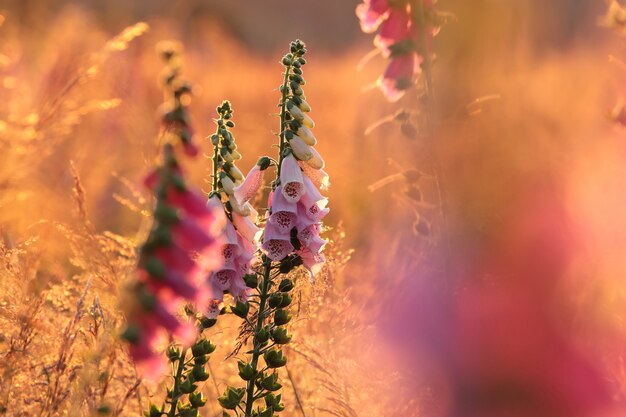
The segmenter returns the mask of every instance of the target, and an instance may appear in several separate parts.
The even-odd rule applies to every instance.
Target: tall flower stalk
[[[287,308],[293,302],[290,293],[295,286],[288,274],[296,267],[303,265],[309,269],[312,277],[319,271],[324,260],[321,251],[325,243],[319,236],[321,228],[320,220],[327,214],[326,199],[319,193],[319,187],[328,187],[328,176],[322,171],[324,161],[314,147],[316,140],[310,129],[315,125],[308,113],[311,109],[306,101],[302,87],[305,83],[302,68],[306,63],[304,56],[306,52],[305,44],[298,40],[291,43],[290,52],[281,59],[284,67],[283,82],[281,86],[279,146],[278,159],[260,158],[269,165],[271,160],[276,167],[276,177],[272,183],[263,235],[261,262],[253,274],[247,277],[246,284],[254,290],[248,301],[238,303],[231,311],[244,320],[243,327],[252,339],[252,348],[246,352],[247,358],[238,362],[239,376],[246,384],[242,388],[228,387],[219,400],[224,409],[234,411],[238,417],[264,416],[270,417],[284,409],[281,399],[278,369],[284,367],[288,361],[280,348],[291,340],[286,326],[292,318]],[[302,170],[311,171],[309,176]]]
[[[205,369],[208,356],[215,348],[201,333],[216,322],[196,310],[204,308],[212,297],[210,287],[205,278],[211,269],[219,267],[219,257],[221,221],[216,211],[207,205],[199,192],[187,185],[177,151],[180,146],[189,158],[197,155],[184,97],[192,92],[190,86],[180,78],[180,58],[177,50],[168,47],[161,52],[166,64],[164,75],[165,102],[162,117],[162,156],[157,162],[157,167],[145,178],[145,185],[154,193],[156,204],[153,213],[153,224],[147,239],[140,249],[136,278],[130,286],[126,306],[128,323],[122,335],[129,343],[129,351],[142,376],[155,380],[165,373],[167,361],[171,366],[172,386],[168,389],[165,401],[160,407],[152,404],[145,414],[149,417],[174,417],[197,416],[205,401],[201,393],[197,392],[198,382],[206,380],[209,376]],[[165,356],[161,350],[169,341],[169,347]]]

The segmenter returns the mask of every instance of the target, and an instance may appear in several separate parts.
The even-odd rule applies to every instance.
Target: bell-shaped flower
[[[315,281],[316,277],[321,271],[325,262],[325,258],[323,254],[319,253],[315,253],[310,250],[306,248],[297,252],[297,253],[301,258],[303,262],[303,266],[309,271],[311,281]]]
[[[387,50],[392,45],[407,39],[411,37],[411,32],[412,22],[410,14],[406,8],[402,9],[392,8],[388,13],[387,17],[381,25],[379,34],[376,37],[374,42],[377,47],[383,50]]]
[[[305,176],[309,178],[313,183],[317,187],[322,190],[327,190],[330,185],[329,175],[325,171],[321,169],[315,169],[311,167],[308,163],[302,162],[298,162]]]
[[[289,202],[284,196],[281,189],[282,186],[278,186],[275,191],[271,203],[271,213],[268,222],[275,226],[279,231],[281,233],[288,234],[295,225],[298,211],[297,204]]]
[[[280,174],[280,181],[282,186],[281,191],[282,194],[288,202],[294,203],[298,202],[304,192],[304,185],[302,172],[295,158],[291,153],[283,159]]]
[[[244,204],[250,201],[255,197],[263,183],[264,172],[258,164],[255,164],[253,168],[249,172],[242,183],[234,190],[234,194],[240,204]]]
[[[372,33],[376,31],[382,22],[390,8],[388,0],[365,0],[364,3],[358,5],[356,9],[356,14],[360,21],[361,28],[364,33]]]
[[[263,243],[262,248],[265,254],[273,261],[280,261],[294,251],[294,248],[291,242],[290,234],[281,233],[277,226],[268,221],[266,224],[264,231]]]
[[[232,213],[232,222],[237,230],[245,240],[254,244],[255,246],[259,244],[262,230],[252,221],[251,216],[243,216],[235,212],[236,213]]]
[[[412,86],[414,77],[420,70],[418,55],[413,53],[410,53],[392,57],[386,69],[377,82],[377,84],[389,101],[394,102],[398,100],[404,95],[405,91]]]

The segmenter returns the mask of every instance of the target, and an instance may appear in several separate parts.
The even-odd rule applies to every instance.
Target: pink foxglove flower
[[[186,302],[204,306],[211,298],[211,290],[203,278],[208,272],[206,267],[216,267],[215,252],[222,244],[215,232],[219,217],[212,208],[200,203],[201,197],[193,190],[187,186],[171,145],[166,145],[163,165],[156,171],[150,174],[145,182],[151,189],[156,190],[157,202],[154,214],[155,221],[151,233],[141,249],[136,280],[131,291],[135,299],[128,314],[128,326],[123,335],[130,343],[130,354],[144,376],[155,378],[162,372],[163,368],[160,342],[174,336],[184,344],[189,344],[195,339],[196,327],[178,318],[176,313]],[[205,262],[199,261],[204,256]]]
[[[374,40],[374,44],[384,57],[390,60],[389,64],[383,75],[377,81],[378,86],[389,101],[394,102],[400,99],[408,89],[412,87],[421,71],[421,66],[426,54],[430,54],[432,47],[432,39],[438,32],[438,28],[432,20],[434,0],[421,0],[421,6],[417,2],[386,0],[364,0],[364,3],[357,6],[356,13],[360,21],[363,32],[370,33],[380,30]],[[421,7],[422,19],[418,18],[415,7]]]
[[[304,184],[301,170],[294,156],[290,154],[283,159],[280,175],[280,179],[282,187],[281,192],[286,200],[291,203],[295,203],[299,201],[304,191]]]
[[[270,164],[269,158],[261,158],[244,179],[239,169],[235,166],[234,161],[242,157],[237,153],[233,135],[228,128],[235,126],[231,119],[233,111],[228,101],[224,101],[217,109],[220,117],[217,123],[218,129],[211,139],[214,145],[213,165],[214,169],[213,188],[207,204],[217,210],[225,221],[222,231],[225,237],[221,255],[223,266],[212,273],[208,278],[209,284],[215,291],[213,304],[222,300],[225,293],[229,293],[237,301],[247,300],[249,289],[244,282],[244,276],[252,272],[252,263],[259,246],[260,230],[256,224],[258,214],[250,204],[263,184],[264,172]]]

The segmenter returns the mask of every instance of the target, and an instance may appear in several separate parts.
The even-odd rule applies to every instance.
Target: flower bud
[[[264,353],[264,359],[266,363],[269,368],[279,368],[285,366],[287,362],[287,358],[283,356],[283,352],[279,350],[271,349]]]
[[[170,346],[167,353],[168,359],[172,362],[174,362],[179,359],[180,355],[180,351],[176,348],[174,346]]]
[[[303,113],[303,118],[304,119],[300,120],[303,125],[308,127],[312,129],[313,128],[315,127],[315,123],[312,118],[305,113]]]
[[[197,385],[193,384],[191,380],[187,378],[182,382],[184,383],[180,384],[179,388],[182,393],[189,394],[195,391],[197,387]]]
[[[283,411],[285,407],[283,406],[285,405],[281,403],[281,394],[275,395],[271,393],[268,393],[265,397],[265,401],[266,407],[271,408],[275,411],[278,412]]]
[[[290,305],[292,301],[292,299],[290,295],[286,293],[285,293],[281,295],[283,296],[282,297],[280,305],[281,308],[284,308]]]
[[[231,177],[235,179],[235,181],[240,181],[244,179],[243,173],[235,166],[234,165],[230,165],[228,172],[228,173]]]
[[[300,109],[293,101],[289,101],[287,104],[287,108],[293,118],[299,121],[303,121],[305,115]]]
[[[313,153],[308,145],[300,138],[298,136],[294,135],[292,139],[289,142],[291,148],[293,152],[297,159],[303,161],[307,161],[313,157]]]
[[[253,380],[255,376],[255,372],[251,365],[242,361],[238,362],[239,375],[242,380],[247,381]]]
[[[279,291],[283,292],[287,292],[291,291],[294,287],[292,280],[288,279],[283,279],[280,283],[278,289]]]
[[[220,150],[220,155],[223,159],[224,161],[232,163],[234,160],[233,156],[230,151],[227,147],[222,147]]]
[[[194,408],[198,408],[202,407],[206,404],[206,400],[201,392],[197,392],[199,393],[193,393],[189,395],[189,399],[190,403]]]
[[[257,332],[254,338],[257,342],[262,344],[263,343],[267,342],[268,339],[269,341],[270,333],[268,327],[266,326],[259,330],[258,334]]]
[[[234,194],[235,186],[235,185],[231,178],[229,178],[227,174],[221,171],[220,176],[220,181],[219,179],[220,184],[224,191],[224,192],[230,196]]]
[[[249,303],[243,303],[239,301],[238,300],[236,306],[231,306],[231,312],[237,316],[241,318],[243,318],[247,317],[250,307]]]
[[[258,167],[259,166],[261,171],[268,169],[271,164],[271,160],[269,157],[265,156],[260,158],[259,159],[257,162]]]
[[[276,328],[272,329],[271,334],[272,339],[277,345],[286,344],[290,342],[292,337],[289,335],[287,329],[282,327],[278,327],[280,328]]]
[[[161,417],[163,414],[163,410],[158,409],[156,405],[154,403],[150,403],[149,411],[145,412],[145,416],[148,417]]]
[[[314,156],[305,162],[312,168],[318,170],[323,169],[325,165],[325,163],[323,159],[319,153],[316,149],[311,147],[312,148],[310,148]]]
[[[310,112],[311,110],[311,108],[309,104],[304,99],[300,99],[300,104],[299,102],[298,107],[304,112]],[[304,83],[301,84],[304,85]]]
[[[282,301],[282,294],[280,293],[275,293],[271,295],[268,300],[268,303],[271,308],[274,308],[279,307]]]
[[[261,384],[262,387],[269,391],[276,391],[283,387],[282,386],[278,381],[278,373],[274,373],[262,379]]]
[[[317,141],[310,129],[305,126],[300,126],[297,130],[297,134],[301,139],[303,142],[310,146],[315,146],[317,143]]]
[[[275,313],[274,318],[274,324],[277,326],[285,325],[286,324],[290,321],[292,317],[290,313],[286,310],[282,309],[278,309]]]
[[[209,378],[209,374],[206,371],[203,364],[195,364],[192,370],[192,375],[195,381],[205,381]]]
[[[245,283],[248,288],[256,288],[258,285],[258,278],[256,274],[245,274],[243,278]]]

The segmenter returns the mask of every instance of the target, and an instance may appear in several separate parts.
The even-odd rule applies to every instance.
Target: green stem
[[[172,400],[169,412],[167,413],[168,417],[175,417],[178,400],[181,394],[180,392],[180,387],[182,374],[184,370],[185,364],[185,360],[188,348],[184,348],[179,358],[176,373],[174,379],[174,386],[172,392]]]
[[[271,260],[266,258],[264,261],[264,271],[259,294],[259,305],[257,317],[257,322],[254,331],[254,335],[257,335],[263,327],[266,313],[265,309],[265,305],[267,301],[271,280],[270,274],[271,268]],[[254,371],[255,376],[252,380],[248,381],[245,404],[246,404],[244,417],[250,417],[255,399],[254,397],[255,381],[257,377],[257,372],[258,360],[261,354],[261,345],[255,340],[253,340],[254,345],[251,362],[251,366]]]

